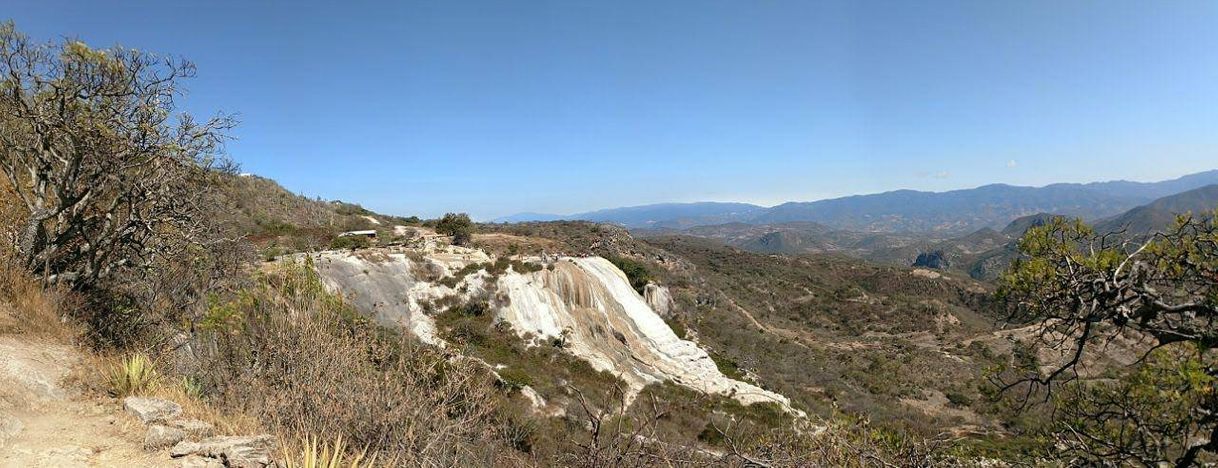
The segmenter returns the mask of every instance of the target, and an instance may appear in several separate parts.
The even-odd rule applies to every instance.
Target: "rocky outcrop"
[[[338,292],[356,308],[386,326],[404,328],[424,342],[435,345],[444,345],[436,336],[434,322],[426,313],[431,304],[441,299],[459,294],[455,288],[441,283],[441,279],[452,276],[467,265],[490,262],[489,256],[478,250],[456,247],[430,250],[426,257],[410,250],[364,250],[357,252],[324,252],[310,258],[326,287],[332,292]]]
[[[275,441],[275,437],[268,435],[240,436],[211,436],[214,428],[210,423],[193,419],[179,418],[183,408],[178,404],[169,400],[133,396],[123,399],[124,408],[147,425],[143,446],[147,450],[153,451],[170,447],[170,457],[183,459],[181,466],[208,468],[216,467],[239,468],[263,468],[272,465],[271,451]],[[201,440],[193,440],[200,437],[207,437]]]
[[[130,396],[123,400],[124,407],[128,412],[133,414],[146,424],[153,422],[162,421],[174,418],[181,414],[182,410],[181,406],[174,402],[161,399]]]
[[[262,468],[270,465],[273,461],[271,457],[271,450],[275,442],[275,437],[268,435],[259,435],[255,436],[227,436],[213,437],[197,442],[180,442],[171,449],[170,454],[173,458],[192,456],[198,456],[220,460],[224,466],[231,468]]]
[[[673,298],[668,288],[654,283],[650,283],[645,286],[643,295],[648,306],[657,314],[663,317],[670,317],[675,305]]]
[[[534,263],[545,263],[544,269],[523,273],[510,268],[494,276],[481,269],[472,272],[468,265],[491,264],[491,258],[479,250],[451,246],[438,249],[379,249],[356,252],[324,252],[308,257],[328,289],[343,296],[359,310],[386,325],[403,327],[424,341],[443,346],[428,309],[435,301],[489,298],[498,320],[508,323],[517,334],[537,344],[561,340],[568,352],[588,362],[593,368],[618,375],[627,383],[630,397],[649,384],[668,381],[706,393],[724,395],[745,403],[775,403],[790,410],[787,397],[723,375],[705,350],[677,336],[656,311],[672,306],[672,297],[665,288],[653,285],[646,299],[633,289],[624,273],[607,260],[599,257],[561,257],[516,259]]]
[[[178,443],[186,438],[186,432],[180,429],[160,424],[151,424],[147,429],[144,441],[144,449],[155,450],[168,447]]]
[[[598,257],[562,258],[550,268],[528,274],[511,274],[502,276],[499,281],[500,291],[509,297],[508,305],[499,310],[499,317],[512,325],[518,334],[544,340],[563,338],[568,351],[590,363],[594,369],[615,373],[625,380],[633,395],[648,384],[668,381],[706,393],[730,396],[743,403],[776,403],[786,408],[790,404],[785,397],[750,384],[731,379],[722,374],[707,353],[692,342],[680,339],[631,286],[626,276],[608,260]]]

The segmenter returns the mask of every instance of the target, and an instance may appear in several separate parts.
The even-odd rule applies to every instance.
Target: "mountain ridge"
[[[493,222],[576,220],[612,223],[635,229],[678,229],[732,223],[760,225],[800,222],[817,223],[833,229],[880,233],[914,233],[923,232],[963,235],[984,227],[1002,229],[1015,219],[1041,213],[1052,213],[1083,218],[1090,221],[1103,220],[1166,196],[1218,183],[1218,170],[1210,170],[1154,182],[1119,180],[1084,183],[1056,183],[1038,187],[993,183],[976,187],[936,192],[904,189],[803,202],[792,201],[769,207],[745,203],[721,202],[664,203],[605,209],[567,215],[524,213],[497,218]]]

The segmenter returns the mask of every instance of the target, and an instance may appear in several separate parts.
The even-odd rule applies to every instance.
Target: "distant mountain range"
[[[608,209],[568,215],[557,215],[534,213],[524,213],[496,219],[493,222],[523,222],[536,221],[579,220],[618,224],[630,228],[681,229],[705,225],[711,225],[750,220],[762,214],[767,208],[761,206],[744,203],[697,202],[699,203],[669,203]]]
[[[1016,242],[1028,229],[1045,223],[1061,214],[1041,212],[1013,219],[999,231],[987,226],[963,235],[949,236],[934,232],[914,233],[871,233],[830,228],[821,224],[801,222],[760,225],[756,224],[734,223],[677,230],[649,229],[635,231],[639,236],[681,235],[708,238],[748,251],[771,254],[836,253],[862,258],[880,263],[908,266],[917,266],[955,271],[982,280],[992,280],[1005,269],[1017,254]],[[1094,228],[1101,233],[1123,233],[1124,238],[1135,239],[1169,228],[1179,214],[1190,213],[1200,216],[1207,216],[1218,208],[1218,183],[1162,197],[1114,216],[1093,221]]]
[[[1218,185],[1210,185],[1160,198],[1148,204],[1137,207],[1119,215],[1097,222],[1095,228],[1100,232],[1124,231],[1135,236],[1144,234],[1162,229],[1174,223],[1177,215],[1189,212],[1199,215],[1218,209]]]
[[[771,225],[793,223],[815,223],[827,229],[877,233],[935,233],[946,236],[965,234],[984,228],[1001,229],[1015,219],[1039,213],[1052,213],[1083,218],[1090,221],[1105,220],[1163,197],[1218,183],[1218,169],[1158,182],[1113,181],[1082,184],[1062,183],[1039,187],[1027,187],[998,184],[945,192],[928,192],[905,190],[808,202],[790,202],[768,208],[744,203],[673,203],[611,209],[567,215],[529,213],[500,218],[496,222],[579,220],[613,223],[636,229],[679,229],[731,223],[754,225]],[[1151,216],[1159,211],[1147,211],[1141,216]]]

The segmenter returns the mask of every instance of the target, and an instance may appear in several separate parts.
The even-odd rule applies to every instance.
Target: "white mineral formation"
[[[665,286],[649,283],[644,287],[644,297],[649,307],[662,317],[668,317],[674,307],[674,302],[669,289]]]
[[[457,247],[435,249],[368,250],[355,252],[323,252],[312,257],[316,270],[329,290],[341,294],[362,312],[387,325],[404,327],[427,343],[443,345],[425,305],[452,295],[465,299],[477,294],[494,293],[497,319],[508,322],[520,337],[539,343],[562,339],[566,350],[598,369],[619,376],[628,386],[630,399],[648,384],[669,381],[702,392],[728,396],[746,404],[772,402],[792,411],[786,397],[728,377],[720,372],[708,353],[692,342],[680,339],[640,294],[631,287],[625,275],[609,261],[599,257],[562,257],[553,262],[553,267],[530,273],[504,272],[493,285],[486,282],[492,278],[483,270],[467,275],[451,288],[438,281],[471,264],[489,263],[492,259],[480,250]],[[648,295],[654,303],[668,306],[673,302],[667,290],[657,288]]]
[[[499,282],[500,290],[508,295],[510,303],[498,311],[500,319],[510,322],[519,335],[541,338],[562,338],[571,353],[589,362],[594,368],[619,375],[630,387],[631,393],[636,393],[648,384],[667,380],[703,392],[730,396],[745,404],[772,402],[788,408],[789,401],[783,396],[727,377],[720,372],[708,353],[691,342],[680,339],[631,286],[625,275],[609,261],[599,257],[569,258],[559,259],[553,271],[544,270],[533,273],[504,275]]]
[[[368,250],[354,252],[340,251],[321,252],[313,257],[313,264],[323,283],[333,293],[340,294],[358,310],[372,317],[383,325],[403,327],[426,343],[443,346],[443,342],[436,336],[434,322],[425,312],[426,305],[443,298],[459,294],[456,290],[437,282],[468,264],[488,262],[489,258],[482,251],[457,247],[431,250],[427,255],[402,251]]]

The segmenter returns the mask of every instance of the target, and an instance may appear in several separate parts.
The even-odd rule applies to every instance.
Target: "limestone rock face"
[[[632,287],[624,273],[606,259],[598,257],[563,257],[552,268],[526,274],[510,273],[499,277],[498,290],[508,296],[507,305],[498,311],[498,317],[511,324],[513,329],[522,336],[529,334],[540,339],[563,338],[568,351],[591,364],[593,368],[619,375],[629,386],[630,394],[635,394],[648,384],[668,381],[703,392],[729,396],[745,404],[774,402],[789,410],[789,402],[786,397],[745,382],[734,380],[722,374],[707,352],[692,342],[681,339]]]
[[[589,363],[593,368],[620,376],[628,385],[628,400],[648,384],[666,381],[707,393],[729,396],[745,404],[774,403],[792,412],[787,397],[723,375],[706,351],[693,342],[679,338],[656,311],[670,308],[673,300],[667,289],[653,284],[645,298],[631,286],[625,274],[606,259],[598,257],[516,258],[524,262],[546,264],[541,270],[524,273],[510,269],[492,276],[484,268],[470,273],[469,265],[490,265],[492,258],[480,250],[457,247],[438,249],[372,249],[356,252],[323,252],[309,257],[321,280],[331,292],[341,295],[360,311],[385,325],[402,327],[428,343],[444,346],[426,305],[439,299],[469,300],[476,297],[491,297],[496,320],[507,322],[523,338],[531,338],[535,344],[563,341],[565,350]]]
[[[430,250],[426,255],[409,255],[405,252],[390,252],[367,250],[353,253],[335,251],[319,253],[311,259],[323,282],[330,291],[340,294],[359,310],[386,326],[405,328],[425,343],[442,346],[442,341],[436,338],[434,321],[426,313],[427,303],[459,293],[453,288],[439,283],[440,279],[450,275],[468,265],[489,262],[489,257],[480,250],[457,247]]]
[[[648,283],[644,289],[644,297],[648,305],[658,314],[662,317],[669,317],[674,309],[674,301],[669,290],[666,286],[662,286],[652,283]]]
[[[176,403],[171,401],[156,398],[134,397],[124,398],[124,406],[127,411],[135,415],[145,424],[157,421],[161,421],[171,419],[177,417],[182,411],[182,407]]]

